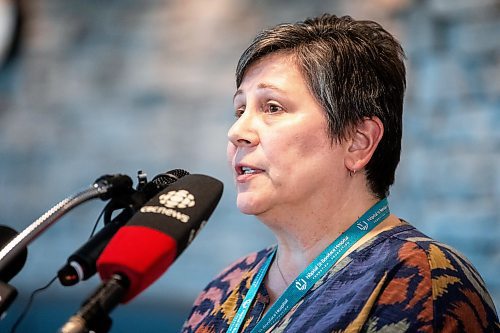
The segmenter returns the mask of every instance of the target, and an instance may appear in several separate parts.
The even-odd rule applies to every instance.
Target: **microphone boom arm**
[[[75,207],[93,198],[100,197],[104,199],[108,198],[108,193],[111,189],[115,190],[115,187],[122,187],[120,182],[124,179],[119,179],[118,185],[111,181],[113,176],[106,176],[100,178],[89,188],[68,197],[64,199],[50,209],[10,241],[0,252],[0,272],[7,266],[10,261],[14,258],[35,239],[49,227],[65,214]],[[122,177],[129,177],[121,175],[115,178]]]

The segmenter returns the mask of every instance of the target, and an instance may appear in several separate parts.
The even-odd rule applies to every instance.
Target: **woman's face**
[[[327,133],[327,124],[325,112],[310,92],[298,68],[290,56],[282,53],[267,55],[249,67],[234,97],[234,107],[237,119],[228,132],[229,141],[227,151],[228,160],[232,167],[237,188],[237,206],[244,213],[265,217],[278,216],[270,213],[291,214],[297,209],[313,209],[311,203],[327,202],[335,198],[331,195],[338,192],[341,179],[339,170],[345,170],[341,146],[334,144]]]

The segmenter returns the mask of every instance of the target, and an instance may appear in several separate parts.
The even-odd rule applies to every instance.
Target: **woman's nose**
[[[251,112],[247,111],[243,113],[231,127],[228,132],[228,138],[231,143],[236,146],[253,146],[258,144],[258,137],[256,129],[255,118],[251,114]]]

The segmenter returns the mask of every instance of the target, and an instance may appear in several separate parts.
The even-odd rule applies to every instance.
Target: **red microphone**
[[[220,181],[206,175],[186,175],[173,184],[146,203],[112,239],[102,253],[97,262],[97,271],[104,282],[83,304],[80,310],[61,328],[60,332],[67,333],[88,332],[92,330],[99,332],[107,332],[111,324],[108,314],[119,303],[125,303],[131,300],[155,281],[164,273],[195,237],[205,224],[217,205],[222,195],[223,185]]]

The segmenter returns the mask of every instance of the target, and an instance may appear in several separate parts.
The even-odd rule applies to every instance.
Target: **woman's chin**
[[[244,203],[245,204],[237,204],[237,206],[241,213],[248,215],[258,215],[259,212],[258,211],[255,206]]]
[[[244,214],[251,215],[258,215],[264,211],[264,208],[261,202],[260,202],[254,198],[253,198],[247,194],[239,194],[237,198],[237,206],[240,211]]]

